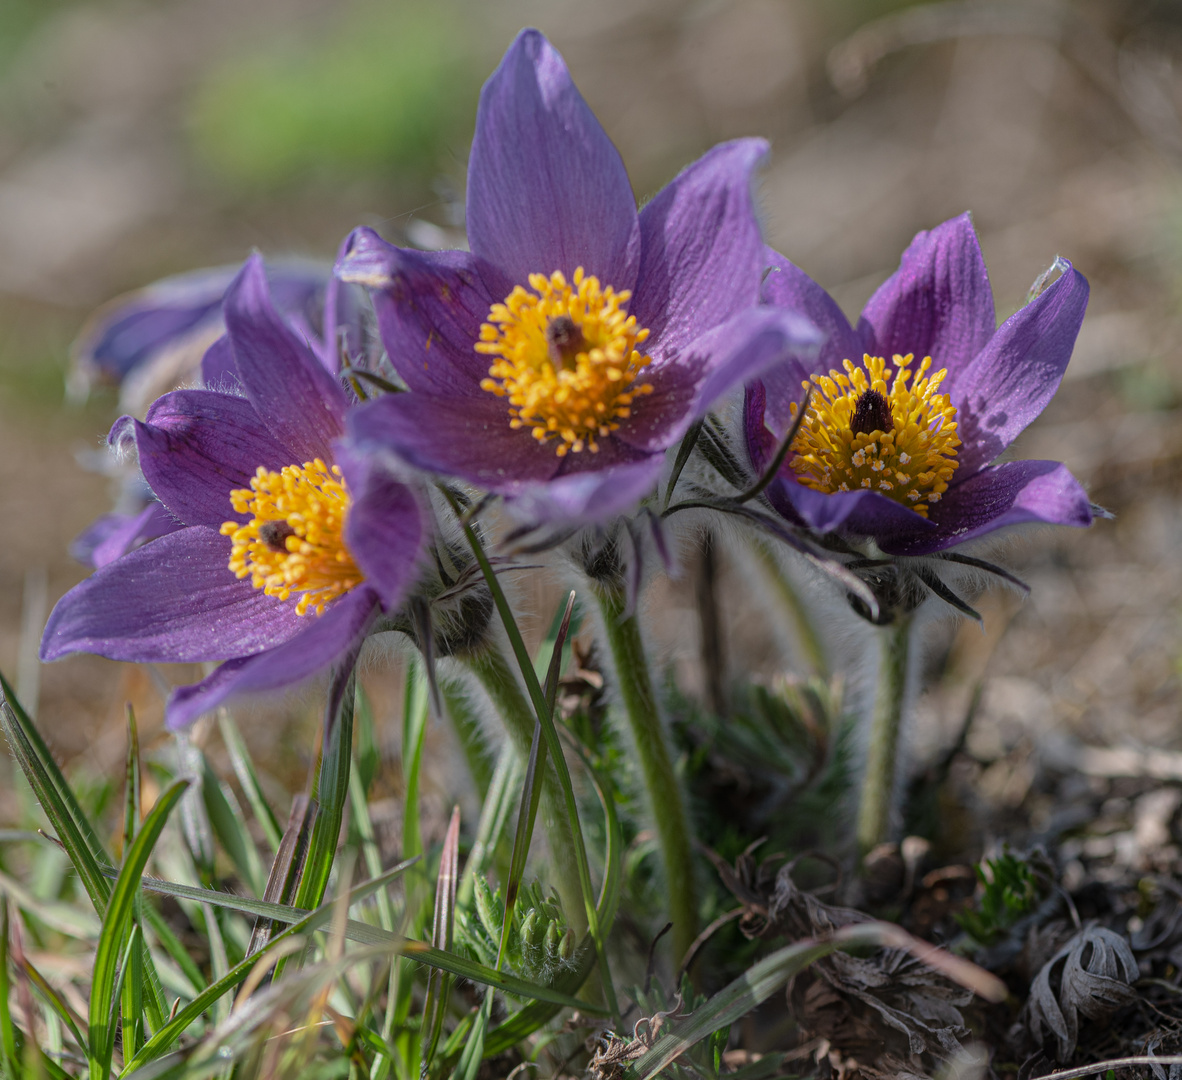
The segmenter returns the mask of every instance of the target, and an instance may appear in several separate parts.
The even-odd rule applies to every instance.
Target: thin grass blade
[[[10,747],[76,871],[100,917],[105,911],[111,888],[100,870],[99,863],[109,861],[101,843],[36,728],[20,706],[8,683],[0,676],[0,685],[6,701],[0,707],[0,720]]]
[[[485,1037],[490,1019],[493,1002],[493,992],[491,988],[486,993],[472,1029],[451,1080],[476,1080],[484,1055]]]
[[[475,840],[466,863],[458,894],[458,904],[467,905],[471,902],[476,873],[484,873],[501,838],[513,803],[513,793],[523,781],[524,767],[520,757],[508,739],[501,748],[488,790],[483,802]]]
[[[460,811],[457,805],[453,810],[442,849],[436,889],[432,935],[432,947],[448,952],[452,948],[458,872]],[[426,1076],[432,1063],[442,1031],[451,980],[447,973],[435,969],[429,974],[423,1013],[423,1037],[421,1057],[421,1073]]]
[[[288,824],[278,847],[263,894],[263,901],[275,904],[288,904],[293,900],[302,872],[319,804],[302,794],[294,796]],[[247,957],[260,951],[275,927],[273,922],[258,915],[247,949]]]
[[[17,1059],[16,1033],[10,1009],[9,954],[9,909],[7,896],[0,895],[0,1061],[3,1065],[5,1075],[14,1077],[18,1075],[15,1064]]]
[[[123,853],[127,852],[135,838],[141,816],[141,779],[140,754],[137,723],[133,709],[129,704],[127,708],[128,746],[125,774],[124,826],[123,830]]]
[[[535,722],[511,858],[509,875],[505,887],[504,917],[498,951],[496,967],[501,968],[512,924],[514,911],[525,869],[545,777],[546,750],[541,723]],[[569,631],[577,593],[571,590],[551,645],[545,688],[547,713],[552,722],[564,647]]]
[[[89,1018],[89,1039],[88,1056],[92,1080],[105,1080],[109,1072],[114,1043],[113,1011],[117,964],[128,932],[143,870],[170,814],[189,786],[188,781],[179,780],[160,796],[126,855],[123,866],[112,890],[100,933],[94,963]]]
[[[272,852],[277,852],[282,838],[282,833],[277,819],[264,795],[246,745],[230,713],[223,709],[218,712],[219,729],[225,746],[230,757],[232,767],[254,815],[262,828]]]
[[[209,821],[214,834],[241,877],[254,895],[260,895],[265,886],[266,875],[253,840],[246,828],[244,817],[233,793],[214,773],[206,756],[202,752],[202,796]]]
[[[144,1041],[143,976],[142,954],[143,936],[140,925],[133,920],[125,962],[125,974],[121,996],[122,1014],[121,1027],[123,1055],[133,1057]]]
[[[348,797],[348,782],[352,756],[352,741],[356,677],[353,670],[355,658],[350,658],[334,673],[326,722],[324,746],[317,785],[317,799],[319,807],[296,900],[296,906],[310,909],[319,905],[326,892],[339,841],[345,805]]]

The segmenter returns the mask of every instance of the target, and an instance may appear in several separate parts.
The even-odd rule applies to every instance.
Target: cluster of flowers
[[[97,571],[60,600],[44,633],[43,660],[83,651],[132,662],[219,662],[205,680],[175,690],[166,708],[169,726],[184,726],[233,695],[287,687],[329,667],[349,669],[367,635],[390,626],[424,588],[438,531],[430,489],[439,480],[501,497],[522,526],[566,538],[587,527],[605,527],[651,504],[669,457],[726,394],[744,391],[743,421],[732,434],[762,485],[759,506],[787,535],[841,537],[845,550],[899,558],[926,556],[1022,521],[1087,526],[1092,516],[1086,494],[1062,464],[1046,461],[993,462],[1049,402],[1068,362],[1087,305],[1087,281],[1065,262],[1056,281],[999,327],[980,247],[967,215],[918,235],[853,328],[825,291],[762,240],[752,197],[753,173],[768,150],[760,139],[717,145],[638,210],[619,154],[573,84],[561,57],[537,31],[523,31],[482,90],[466,191],[469,251],[426,252],[395,247],[363,227],[346,239],[327,285],[302,268],[267,268],[256,255],[228,282],[208,275],[153,293],[104,317],[90,344],[91,361],[121,376],[154,349],[212,321],[224,331],[203,355],[200,388],[174,390],[111,429],[112,446],[133,446],[152,499],[141,511],[101,522],[86,545]],[[366,345],[366,314],[379,330],[381,350]]]

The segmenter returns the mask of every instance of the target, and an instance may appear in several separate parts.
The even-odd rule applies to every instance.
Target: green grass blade
[[[611,788],[583,759],[604,810],[606,826],[605,873],[596,910],[602,927],[610,928],[614,920],[622,887],[623,871],[624,838]],[[556,1014],[559,1009],[548,1003],[535,1001],[527,1005],[490,1032],[486,1038],[485,1053],[491,1057],[506,1051],[538,1030]],[[581,960],[576,970],[561,975],[553,984],[553,988],[574,993],[587,978],[596,957],[589,945],[589,935],[580,945]]]
[[[205,755],[201,752],[202,778],[202,795],[210,824],[216,837],[242,879],[256,896],[261,894],[265,886],[266,875],[253,840],[246,827],[244,818],[231,791],[223,785],[212,769]]]
[[[140,754],[137,723],[133,709],[129,705],[127,709],[128,737],[128,748],[125,772],[125,784],[123,846],[124,855],[129,850],[138,830],[141,813],[141,779]]]
[[[79,1048],[84,1051],[88,1044],[78,1025],[80,1018],[76,1018],[69,1006],[37,968],[30,962],[26,956],[22,963],[23,971],[29,981],[39,992],[52,1010],[65,1025]]]
[[[6,701],[0,706],[0,720],[11,749],[72,863],[97,912],[101,916],[105,911],[111,888],[98,865],[109,860],[94,830],[37,730],[17,701],[8,683],[0,676],[0,685]]]
[[[345,804],[348,797],[349,775],[352,757],[352,739],[356,679],[350,660],[348,673],[341,669],[333,673],[334,686],[330,688],[330,702],[333,698],[336,680],[344,680],[339,707],[326,720],[324,747],[317,785],[317,798],[319,806],[295,906],[311,909],[319,905],[326,892],[339,841]]]
[[[450,1080],[476,1080],[484,1055],[485,1039],[493,1003],[493,991],[488,989],[474,1024],[472,1032],[465,1045],[458,1064]]]
[[[601,1011],[562,992],[497,972],[493,969],[457,955],[363,922],[350,919],[345,924],[345,937],[357,943],[392,949],[401,956],[476,982],[492,986],[514,995],[597,1012]],[[292,927],[304,924],[321,910],[329,913],[311,928],[316,929],[327,920],[336,902],[331,902],[311,912],[296,908],[145,877],[142,882],[144,889],[272,919],[289,925],[282,936],[288,936]],[[407,859],[375,881],[384,884],[398,876],[413,863]],[[350,892],[350,904],[355,903],[374,890],[359,886]]]
[[[463,515],[451,492],[441,487],[464,530],[466,538],[478,562],[510,641],[538,721],[542,724],[547,747],[557,773],[575,846],[575,854],[588,925],[601,964],[605,962],[604,942],[598,919],[585,842],[579,819],[577,802],[560,741],[542,688],[510,606],[494,570],[475,531]],[[610,977],[605,969],[605,987],[611,987]]]
[[[496,965],[499,970],[503,960],[512,924],[514,910],[524,873],[545,777],[546,746],[543,740],[541,723],[535,722],[510,864],[510,869],[505,888],[504,915]],[[569,631],[576,595],[571,591],[549,647],[549,658],[545,689],[547,712],[552,721],[564,646]]]
[[[351,819],[357,832],[368,875],[374,877],[381,873],[381,857],[372,820],[368,808],[366,795],[360,769],[355,766],[350,775],[350,797]],[[395,918],[393,906],[387,893],[383,891],[377,896],[378,923],[382,928],[392,932],[395,928]]]
[[[122,1002],[122,1022],[121,1027],[123,1053],[125,1057],[134,1056],[143,1042],[144,1035],[143,1016],[143,971],[142,958],[143,936],[140,926],[133,922],[127,951],[126,974],[123,981]]]
[[[672,1025],[673,1030],[663,1036],[625,1072],[625,1080],[649,1080],[697,1042],[736,1021],[771,996],[812,963],[836,950],[839,944],[832,940],[822,942],[806,939],[776,951],[756,964],[683,1020]]]
[[[457,805],[453,810],[441,854],[436,890],[432,934],[432,947],[448,952],[452,948],[458,870],[460,811]],[[447,974],[436,969],[429,974],[423,1012],[423,1038],[421,1056],[421,1075],[425,1076],[429,1072],[442,1032],[451,981]]]
[[[10,1010],[9,951],[9,912],[7,896],[0,895],[0,1062],[3,1066],[5,1076],[14,1077],[18,1075],[16,1068],[17,1055],[16,1034]]]
[[[143,870],[171,812],[190,784],[180,779],[162,794],[148,816],[125,858],[123,867],[112,890],[100,933],[94,963],[89,1018],[89,1045],[88,1052],[91,1080],[105,1080],[109,1072],[114,1043],[113,1012],[117,965],[130,924]]]
[[[338,902],[334,899],[295,921],[287,929],[271,938],[259,953],[249,956],[229,971],[225,977],[202,990],[195,999],[185,1006],[148,1040],[137,1056],[126,1064],[120,1076],[126,1076],[168,1051],[185,1030],[218,1000],[244,980],[254,966],[266,952],[291,938],[311,932],[328,923],[336,911]],[[384,874],[354,887],[349,893],[350,903],[357,903],[390,883],[405,871],[409,864],[409,860],[392,868]],[[291,909],[271,905],[277,909],[275,915],[286,920],[291,915]]]
[[[510,740],[506,739],[501,748],[486,798],[483,802],[475,839],[466,863],[458,894],[458,903],[463,907],[471,904],[476,873],[484,873],[501,838],[514,801],[513,793],[523,781],[524,771],[522,760]]]
[[[232,717],[227,710],[221,708],[218,712],[219,727],[223,742],[229,754],[232,767],[254,815],[262,828],[273,854],[278,851],[282,835],[279,823],[264,795],[246,745]]]

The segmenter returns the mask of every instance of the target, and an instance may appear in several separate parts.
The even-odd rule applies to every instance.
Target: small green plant
[[[1004,850],[998,858],[987,860],[976,868],[976,873],[983,889],[974,906],[955,916],[963,930],[980,945],[991,946],[1040,902],[1046,891],[1044,878],[1033,865],[1034,858],[1025,859]]]

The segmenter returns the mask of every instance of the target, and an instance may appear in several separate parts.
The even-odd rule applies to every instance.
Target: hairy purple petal
[[[653,394],[635,399],[632,416],[622,422],[617,437],[636,447],[651,452],[662,451],[679,439],[694,420],[704,415],[720,397],[789,357],[815,351],[822,338],[813,324],[793,313],[770,307],[752,308],[741,312],[688,345],[676,363],[669,362],[646,369],[640,378],[654,386]]]
[[[163,396],[150,407],[145,422],[133,421],[141,471],[158,499],[186,525],[208,525],[215,528],[235,517],[230,498],[231,489],[248,488],[259,465],[276,471],[295,463],[289,450],[270,436],[249,400],[207,390],[179,390]],[[116,424],[116,431],[128,421],[126,417]]]
[[[619,291],[633,288],[638,266],[639,234],[633,193],[620,155],[574,85],[562,57],[536,29],[522,31],[482,90],[469,163],[466,225],[472,250],[497,271],[486,284],[500,300],[514,284],[526,284],[529,274],[561,271],[569,278],[578,266]]]
[[[533,526],[556,525],[579,525],[601,523],[632,509],[655,487],[663,466],[663,456],[653,455],[603,468],[589,469],[560,476],[544,484],[523,485],[507,505],[514,517]]]
[[[1089,293],[1087,280],[1071,267],[1036,299],[1009,318],[967,369],[962,372],[950,397],[958,409],[958,433],[963,445],[959,455],[963,474],[969,475],[997,457],[1047,405],[1061,382],[1083,319]]]
[[[170,696],[166,709],[166,724],[172,730],[183,728],[233,696],[275,690],[300,684],[341,659],[355,653],[378,612],[377,594],[362,585],[339,598],[319,616],[301,619],[301,631],[281,645],[257,654],[228,661],[199,683],[177,689]]]
[[[737,312],[757,303],[765,257],[752,199],[753,171],[767,154],[767,143],[758,139],[745,139],[718,145],[677,175],[640,213],[642,250],[639,280],[629,310],[652,334],[646,346],[657,359],[672,355]]]
[[[291,451],[294,459],[302,463],[317,457],[331,461],[330,443],[342,433],[347,400],[342,388],[307,346],[298,339],[272,306],[261,256],[252,256],[227,291],[224,307],[227,328],[239,377],[248,398],[271,433]]]
[[[418,495],[411,487],[397,479],[372,456],[356,455],[338,446],[337,463],[341,468],[352,500],[345,522],[344,539],[346,547],[387,611],[395,609],[418,575],[418,562],[426,525]]]
[[[876,291],[864,309],[858,328],[867,353],[889,359],[894,355],[914,354],[917,361],[930,354],[935,369],[948,368],[947,388],[954,385],[963,370],[992,337],[996,324],[992,292],[979,244],[968,213],[917,235],[902,257],[899,269]]]
[[[206,526],[194,526],[170,533],[105,566],[68,592],[53,609],[42,639],[41,658],[47,662],[75,652],[92,652],[112,659],[139,662],[188,662],[221,660],[261,651],[284,642],[302,627],[293,602],[282,602],[253,588],[248,580],[238,580],[228,569],[231,541]]]
[[[434,473],[455,476],[489,490],[508,494],[520,490],[524,485],[553,478],[561,463],[552,445],[543,446],[524,431],[511,429],[507,401],[487,393],[484,400],[476,398],[457,399],[424,394],[391,394],[355,410],[348,419],[351,442],[361,451],[390,450],[413,466]]]
[[[1054,461],[1022,460],[986,468],[948,490],[941,502],[932,508],[930,521],[937,528],[926,536],[904,535],[880,540],[880,545],[890,554],[921,555],[940,551],[1005,527],[1031,522],[1086,527],[1093,519],[1087,494],[1065,466]]]
[[[360,228],[352,232],[335,270],[342,280],[362,284],[371,289],[383,344],[392,363],[411,391],[472,396],[485,395],[478,383],[488,374],[489,360],[474,351],[482,322],[487,318],[492,301],[484,287],[476,257],[463,251],[419,252],[390,245],[370,229]]]

